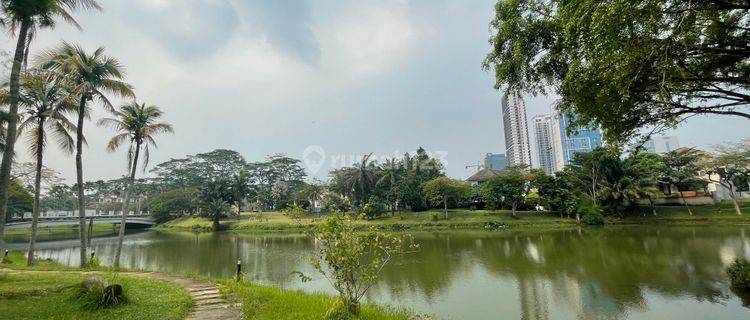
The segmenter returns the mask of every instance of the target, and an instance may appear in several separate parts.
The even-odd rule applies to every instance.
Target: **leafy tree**
[[[465,182],[461,180],[452,179],[447,177],[437,177],[422,184],[421,188],[427,198],[433,203],[438,204],[442,204],[444,209],[445,219],[448,219],[448,202],[453,201],[460,202],[460,201],[469,197],[472,190],[470,186]]]
[[[398,209],[398,204],[402,195],[401,194],[400,181],[403,175],[402,171],[403,171],[402,167],[396,159],[388,159],[380,166],[380,178],[376,181],[376,186],[388,188],[385,194],[385,198],[389,200],[391,209],[391,213]]]
[[[327,218],[315,228],[312,235],[316,240],[318,250],[315,256],[311,258],[312,266],[327,279],[337,291],[345,308],[344,313],[349,315],[358,316],[360,311],[360,301],[379,278],[381,272],[393,257],[406,253],[410,250],[416,250],[418,246],[406,244],[407,238],[397,234],[380,232],[373,228],[367,233],[357,232],[351,218],[339,213],[335,213]],[[299,273],[304,282],[311,279]]]
[[[654,216],[657,216],[656,208],[654,204],[654,199],[662,195],[662,194],[658,187],[659,177],[659,173],[664,171],[666,169],[666,165],[660,155],[649,153],[638,153],[626,159],[626,163],[630,166],[637,175],[635,182],[635,186],[637,189],[638,197],[642,198],[646,198],[649,202],[650,207]]]
[[[181,215],[193,213],[197,210],[198,203],[195,201],[199,194],[198,190],[194,188],[183,188],[179,189],[174,189],[161,193],[149,198],[148,206],[150,214],[154,215],[159,220],[166,220],[167,217],[172,214],[179,214]]]
[[[322,211],[327,212],[341,211],[344,212],[350,210],[350,206],[346,198],[337,193],[328,192],[323,195],[322,199],[322,203],[321,207]]]
[[[740,189],[741,183],[747,183],[750,172],[750,139],[736,144],[726,144],[717,146],[718,155],[703,160],[703,168],[708,176],[708,181],[718,184],[728,190],[736,212],[740,216],[742,213],[737,200],[737,194]]]
[[[107,151],[113,152],[120,148],[124,143],[129,143],[127,158],[128,183],[124,193],[121,224],[118,236],[118,243],[115,256],[114,267],[119,267],[122,245],[124,238],[126,223],[126,217],[129,211],[130,197],[134,183],[140,154],[143,150],[143,161],[142,166],[144,173],[148,164],[149,158],[149,146],[156,148],[155,135],[162,133],[173,133],[172,125],[158,121],[163,116],[163,112],[156,106],[148,106],[144,103],[133,102],[123,106],[118,110],[111,111],[113,118],[101,118],[97,124],[115,129],[118,133],[108,142]]]
[[[42,200],[42,206],[47,210],[74,211],[76,204],[76,198],[74,190],[69,186],[62,184],[56,184],[58,185],[53,185]]]
[[[27,60],[30,42],[37,30],[41,28],[51,28],[55,26],[58,17],[79,28],[80,28],[70,12],[80,9],[100,9],[98,2],[91,0],[0,0],[0,27],[7,27],[12,32],[18,30],[17,41],[11,69],[9,85],[9,105],[8,112],[4,117],[7,123],[2,160],[0,164],[0,250],[4,243],[3,239],[11,171],[17,134],[18,110],[20,98],[20,79],[22,66]]]
[[[580,218],[577,211],[579,199],[575,192],[575,186],[572,176],[570,167],[558,172],[554,176],[542,178],[537,177],[535,184],[542,199],[542,203],[547,206],[552,210],[559,212],[561,216],[566,215],[576,214],[577,221]]]
[[[81,47],[64,42],[61,46],[53,50],[47,51],[40,55],[41,68],[57,73],[59,77],[67,79],[75,89],[74,93],[79,101],[77,112],[78,116],[76,138],[76,163],[80,230],[79,231],[81,248],[80,255],[80,264],[82,268],[86,266],[86,252],[85,203],[83,185],[83,175],[82,150],[84,142],[83,125],[88,112],[88,103],[97,99],[106,109],[114,109],[105,93],[128,98],[135,97],[131,86],[121,81],[123,77],[123,66],[115,59],[104,55],[104,49],[100,47],[92,53],[88,53]]]
[[[543,93],[550,87],[563,97],[563,110],[574,111],[580,124],[592,123],[601,126],[610,141],[620,141],[638,133],[640,127],[653,126],[657,129],[673,127],[691,115],[702,114],[727,115],[750,119],[750,95],[747,95],[750,51],[746,45],[750,41],[749,14],[747,3],[743,1],[710,0],[699,1],[663,0],[629,1],[625,0],[605,1],[592,0],[572,1],[548,0],[499,0],[495,7],[495,16],[491,24],[494,34],[490,40],[492,47],[483,64],[485,70],[494,69],[497,89],[505,85],[510,90]]]
[[[597,148],[590,152],[576,153],[570,163],[570,173],[569,177],[575,181],[575,185],[585,194],[589,197],[594,205],[598,205],[598,201],[603,184],[604,174],[608,164],[613,164],[619,157],[610,150],[603,148]]]
[[[512,216],[516,218],[516,211],[519,204],[523,204],[525,199],[529,192],[530,186],[530,177],[523,167],[509,167],[507,171],[492,177],[485,181],[480,188],[485,198],[494,203],[507,201],[510,205],[512,210]]]
[[[373,219],[379,216],[384,213],[386,209],[386,205],[382,199],[376,196],[371,196],[363,207],[363,212],[366,218]]]
[[[703,184],[699,176],[700,170],[700,160],[703,155],[695,149],[690,149],[684,152],[672,151],[666,154],[663,159],[665,165],[659,173],[659,182],[667,185],[670,190],[672,186],[675,186],[684,204],[690,215],[694,214],[684,197],[683,191],[688,190]]]
[[[18,127],[18,136],[26,134],[29,151],[36,159],[34,174],[34,204],[32,214],[31,234],[28,253],[27,264],[32,266],[34,259],[38,219],[41,208],[41,187],[44,170],[43,157],[48,138],[48,133],[55,137],[58,145],[64,152],[72,155],[75,143],[70,133],[75,130],[75,125],[68,120],[67,115],[75,110],[76,106],[74,97],[71,93],[69,84],[63,79],[57,79],[49,73],[39,72],[32,72],[23,76],[21,80],[20,99],[19,104],[22,110],[23,117]],[[2,94],[0,100],[4,100],[6,95]]]
[[[238,218],[242,212],[242,205],[245,200],[252,190],[251,186],[249,182],[249,176],[247,170],[243,168],[239,173],[232,176],[230,189],[235,203],[237,207],[238,212]]]
[[[28,189],[22,186],[17,180],[13,179],[10,184],[8,208],[8,214],[5,221],[10,220],[12,217],[17,216],[22,217],[25,212],[29,212],[33,210],[34,202],[34,198]]]
[[[291,219],[295,220],[300,228],[302,225],[301,221],[304,216],[305,211],[303,207],[296,204],[294,204],[284,209],[284,215],[288,216]]]

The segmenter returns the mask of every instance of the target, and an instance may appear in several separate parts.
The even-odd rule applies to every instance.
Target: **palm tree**
[[[373,153],[364,156],[360,162],[354,166],[354,170],[346,171],[349,175],[346,180],[347,185],[353,190],[354,190],[359,202],[360,207],[366,202],[371,189],[376,181],[376,176],[375,172],[376,168],[374,163],[369,161],[369,160]]]
[[[105,92],[125,97],[134,98],[134,94],[131,86],[121,81],[123,77],[123,67],[116,59],[106,56],[103,48],[99,48],[90,54],[79,46],[64,42],[61,46],[56,49],[45,52],[39,56],[40,63],[43,68],[56,72],[58,76],[68,78],[74,88],[74,92],[78,100],[78,115],[76,139],[76,155],[77,185],[79,216],[79,235],[81,244],[80,257],[81,268],[86,266],[85,205],[82,160],[83,132],[83,126],[87,113],[87,106],[90,101],[98,100],[107,110],[114,110],[113,106],[105,95]]]
[[[79,9],[102,9],[95,0],[0,0],[0,26],[6,27],[12,32],[18,30],[17,41],[11,70],[9,86],[9,104],[2,160],[0,164],[0,248],[3,247],[4,228],[10,182],[10,173],[12,164],[17,133],[19,94],[19,87],[21,71],[21,65],[28,55],[29,42],[32,36],[38,28],[53,28],[58,17],[75,26],[80,27],[70,13]]]
[[[397,185],[401,171],[400,163],[395,159],[387,159],[381,167],[382,176],[378,180],[376,184],[378,186],[388,185],[388,194],[391,201],[391,210],[392,214],[396,210],[398,203]]]
[[[242,204],[247,196],[251,191],[251,187],[249,183],[249,175],[246,169],[242,169],[239,173],[234,175],[231,180],[231,184],[230,188],[235,200],[238,211],[237,215],[238,219],[241,215],[242,211]]]
[[[75,126],[67,119],[67,114],[75,112],[76,106],[76,101],[70,90],[70,86],[63,79],[55,78],[50,73],[34,72],[21,77],[19,106],[23,109],[22,113],[23,117],[18,127],[18,135],[22,136],[25,131],[28,142],[30,153],[36,157],[36,164],[34,190],[35,190],[31,232],[27,261],[27,265],[32,265],[34,257],[38,219],[40,212],[41,181],[43,166],[43,155],[47,142],[48,132],[55,137],[60,148],[66,152],[72,154],[75,144],[70,133],[75,130]]]
[[[119,133],[108,142],[107,151],[113,152],[120,148],[126,141],[130,143],[127,156],[129,177],[127,186],[124,195],[122,214],[122,219],[120,227],[114,265],[119,267],[122,246],[126,222],[126,217],[129,210],[129,197],[133,187],[141,149],[144,155],[142,167],[145,172],[149,158],[149,146],[157,147],[153,136],[160,133],[169,133],[174,132],[170,124],[157,122],[164,113],[157,107],[134,102],[123,106],[118,110],[112,111],[114,118],[102,118],[97,124],[113,128]]]

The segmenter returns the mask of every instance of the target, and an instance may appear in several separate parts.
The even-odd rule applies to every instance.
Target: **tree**
[[[386,198],[389,200],[392,213],[398,209],[398,204],[400,200],[400,192],[399,188],[402,175],[402,167],[396,159],[387,159],[380,168],[381,174],[380,178],[376,181],[376,186],[383,187],[387,187]]]
[[[316,201],[320,199],[324,191],[324,187],[322,185],[315,183],[305,183],[296,193],[298,198],[302,199],[310,203],[309,207],[309,211],[313,212]]]
[[[658,130],[675,126],[690,116],[702,114],[735,116],[750,119],[749,64],[750,50],[746,45],[750,40],[750,11],[745,1],[708,0],[704,1],[662,0],[630,1],[623,0],[607,1],[592,0],[572,1],[547,0],[499,0],[495,7],[495,16],[490,25],[494,33],[490,40],[493,48],[482,64],[485,70],[494,69],[497,89],[506,85],[509,90],[543,94],[550,87],[563,97],[563,110],[574,111],[580,124],[593,123],[602,127],[609,141],[623,141],[639,132],[639,128],[651,126]]]
[[[702,154],[693,148],[686,151],[672,151],[663,156],[664,166],[659,173],[659,182],[665,184],[671,189],[672,185],[676,187],[682,201],[691,216],[693,212],[684,197],[683,191],[694,187],[698,185],[702,184],[699,174],[700,169],[699,162]]]
[[[82,153],[84,138],[83,124],[88,112],[88,103],[97,99],[108,111],[114,109],[104,92],[123,97],[134,98],[134,94],[131,86],[121,81],[123,77],[123,66],[115,59],[104,55],[104,48],[99,48],[90,54],[81,47],[64,42],[60,47],[43,53],[39,57],[42,68],[55,72],[58,76],[69,80],[72,86],[76,89],[74,93],[78,99],[78,120],[76,126],[76,163],[80,233],[81,248],[80,253],[80,264],[82,268],[86,266],[86,247],[85,208]]]
[[[64,211],[69,212],[74,210],[76,205],[76,199],[74,189],[64,184],[57,184],[52,186],[51,186],[45,197],[42,200],[42,206],[46,209]]]
[[[16,180],[12,179],[10,185],[8,207],[8,214],[5,220],[6,221],[15,216],[22,217],[24,213],[32,211],[34,203],[34,197],[28,189],[24,187]]]
[[[202,216],[210,218],[213,222],[213,230],[218,231],[220,227],[220,219],[226,216],[229,210],[228,203],[232,196],[230,186],[230,181],[222,178],[207,182],[200,190],[200,195]]]
[[[571,169],[569,167],[564,170],[558,172],[553,176],[543,178],[538,178],[534,183],[537,188],[543,204],[552,210],[559,212],[562,217],[563,214],[567,215],[576,214],[577,220],[581,220],[577,209],[579,205],[579,200],[575,192],[575,185],[570,173]]]
[[[18,30],[17,42],[11,69],[9,85],[9,105],[8,112],[5,117],[7,122],[2,160],[0,164],[0,250],[3,246],[4,228],[10,182],[11,168],[17,134],[18,113],[21,69],[28,56],[29,44],[36,30],[40,28],[51,28],[55,26],[56,19],[60,18],[73,25],[80,28],[70,12],[80,9],[101,9],[95,0],[36,0],[32,1],[16,0],[0,0],[0,26],[7,26],[11,32]]]
[[[313,267],[327,279],[339,294],[345,309],[343,313],[355,316],[359,315],[361,300],[378,279],[382,270],[390,261],[394,257],[418,249],[416,245],[406,243],[406,237],[392,233],[379,232],[375,227],[366,233],[356,232],[352,219],[338,212],[327,218],[315,228],[312,234],[319,249],[311,260]],[[312,279],[298,272],[303,281],[308,281]]]
[[[728,190],[736,212],[740,216],[742,213],[737,198],[737,193],[740,188],[741,183],[748,183],[747,179],[750,175],[750,139],[742,142],[733,144],[725,144],[717,146],[718,155],[704,159],[703,168],[708,176],[707,180],[711,182],[716,183]]]
[[[466,182],[446,177],[438,177],[422,184],[421,189],[429,200],[434,203],[441,203],[444,209],[445,219],[448,220],[448,201],[454,201],[458,202],[469,197],[471,193],[472,189]]]
[[[154,216],[159,220],[167,220],[169,215],[174,214],[181,214],[179,215],[189,214],[195,212],[198,204],[195,200],[198,196],[199,192],[196,188],[183,188],[179,189],[175,189],[157,194],[149,198],[148,205],[149,213]]]
[[[654,204],[654,199],[661,195],[661,193],[658,187],[659,172],[662,172],[667,168],[661,156],[653,153],[638,153],[628,158],[626,162],[633,170],[637,175],[635,185],[639,197],[648,199],[650,207],[654,216],[657,216],[656,208]]]
[[[243,168],[239,173],[232,176],[230,189],[233,196],[233,199],[236,204],[238,212],[238,218],[242,212],[242,204],[245,200],[247,196],[251,193],[252,189],[249,183],[249,176],[247,170]]]
[[[41,186],[43,174],[43,157],[47,141],[48,132],[54,136],[60,148],[68,154],[72,154],[75,144],[70,132],[75,131],[75,125],[68,120],[67,115],[75,111],[76,106],[74,97],[71,93],[69,84],[63,79],[57,79],[49,73],[39,72],[33,72],[22,76],[19,97],[19,104],[22,110],[23,117],[18,127],[18,135],[26,135],[30,153],[36,158],[33,189],[34,193],[34,204],[32,214],[31,236],[30,237],[27,264],[32,265],[34,261],[34,255],[36,243],[37,225],[41,207]]]
[[[354,166],[354,170],[350,170],[346,171],[347,176],[345,182],[348,188],[352,190],[358,205],[362,207],[369,198],[371,190],[374,186],[376,182],[376,165],[370,161],[371,153],[362,157],[361,161]]]
[[[108,142],[107,152],[116,152],[123,144],[129,143],[127,159],[128,184],[124,192],[122,216],[118,238],[118,244],[115,255],[114,266],[119,267],[122,245],[126,224],[126,217],[129,211],[129,197],[133,188],[140,154],[143,149],[143,160],[142,167],[145,172],[149,159],[149,146],[157,147],[154,136],[161,133],[173,133],[173,128],[169,123],[158,122],[164,113],[156,106],[148,106],[144,103],[133,102],[122,106],[119,110],[111,111],[113,118],[103,118],[98,121],[99,125],[105,126],[115,129],[118,133]]]
[[[612,151],[604,148],[597,148],[590,152],[580,152],[575,154],[569,165],[571,169],[569,177],[575,181],[575,185],[580,188],[582,192],[588,195],[594,205],[598,205],[599,195],[603,186],[604,172],[608,163],[616,162],[618,158]]]
[[[507,202],[511,205],[512,212],[512,216],[516,218],[516,212],[518,205],[523,203],[529,192],[530,184],[530,178],[523,167],[516,167],[510,166],[507,171],[495,176],[491,177],[480,186],[485,199],[489,199],[495,203],[498,201]]]

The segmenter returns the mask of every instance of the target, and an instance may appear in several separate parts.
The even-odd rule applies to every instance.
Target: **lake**
[[[421,247],[419,252],[396,258],[383,272],[381,281],[371,289],[368,300],[379,304],[410,308],[416,312],[433,314],[442,319],[749,319],[750,311],[730,289],[725,269],[736,256],[750,259],[750,226],[724,226],[668,227],[629,226],[543,231],[465,231],[412,233]],[[184,233],[143,231],[129,234],[124,244],[122,260],[125,267],[176,273],[190,273],[227,278],[233,277],[237,258],[242,260],[247,279],[264,284],[313,292],[334,292],[327,281],[313,271],[306,259],[314,250],[314,241],[302,235],[251,235],[231,233]],[[44,241],[38,255],[76,266],[78,257],[77,239]],[[113,236],[93,239],[92,247],[105,265],[110,263],[116,241]],[[302,283],[292,274],[295,270],[313,277],[314,281]],[[10,248],[21,249],[25,247],[20,238]]]

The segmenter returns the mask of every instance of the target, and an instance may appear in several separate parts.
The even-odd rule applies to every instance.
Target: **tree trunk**
[[[682,191],[678,190],[679,195],[680,193],[680,197],[682,200],[684,205],[692,217],[693,213],[685,198],[684,199],[684,195]]]
[[[134,182],[136,172],[138,165],[138,161],[140,150],[141,143],[136,142],[136,148],[134,156],[131,165],[128,180],[128,184],[126,190],[125,190],[120,229],[118,235],[118,239],[114,263],[115,268],[118,268],[120,265],[120,260],[126,225],[127,214],[129,211],[128,204],[129,206],[129,198]]]
[[[444,206],[445,218],[445,220],[448,220],[447,202],[447,198],[445,195],[443,201]]]
[[[85,204],[83,178],[82,158],[83,136],[83,128],[86,111],[85,110],[87,99],[87,95],[83,94],[79,103],[76,139],[76,160],[77,182],[78,207],[79,213],[79,227],[80,249],[80,264],[81,268],[86,268],[86,242],[86,233]]]
[[[27,257],[27,265],[29,266],[33,265],[36,241],[38,220],[40,212],[40,196],[41,192],[40,188],[41,182],[41,177],[43,162],[44,136],[44,118],[41,116],[38,122],[36,148],[36,167],[34,189],[34,202],[32,214],[32,219],[31,232]]]
[[[516,218],[516,213],[517,203],[516,201],[512,201],[512,217]]]
[[[9,118],[7,122],[6,137],[6,143],[0,166],[0,252],[4,247],[4,233],[8,202],[11,171],[17,132],[19,93],[19,87],[22,59],[23,61],[28,32],[32,21],[26,20],[21,23],[11,71],[9,87],[10,100],[8,112]]]
[[[652,210],[653,216],[657,216],[657,214],[655,206],[653,200],[651,196],[648,197],[648,198],[650,205],[650,206]]]
[[[736,198],[736,192],[733,190],[735,189],[733,185],[732,184],[728,184],[729,189],[730,193],[730,197],[733,203],[735,210],[738,215],[742,215],[741,209]]]

